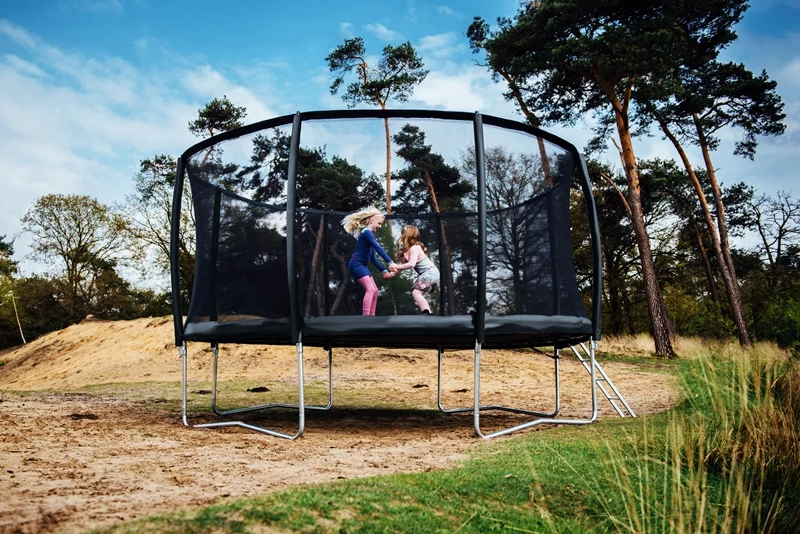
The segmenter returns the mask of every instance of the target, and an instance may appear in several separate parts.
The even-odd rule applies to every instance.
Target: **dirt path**
[[[157,400],[133,400],[127,395],[96,395],[45,391],[75,389],[91,384],[180,380],[180,362],[169,342],[169,325],[164,320],[118,323],[89,323],[55,333],[16,351],[0,355],[0,483],[0,533],[79,532],[127,520],[305,484],[401,472],[412,472],[452,467],[484,442],[474,436],[471,414],[446,415],[435,412],[436,360],[433,351],[341,350],[334,355],[335,396],[344,400],[327,413],[308,413],[304,437],[292,442],[240,429],[207,430],[183,427],[178,410],[160,408]],[[483,391],[486,402],[519,404],[538,408],[552,406],[553,364],[548,357],[527,353],[497,351],[485,358]],[[603,365],[638,414],[661,411],[674,403],[672,377],[617,363]],[[222,380],[275,375],[275,368],[287,368],[275,378],[291,377],[292,348],[235,347],[223,352]],[[562,415],[583,416],[589,413],[587,372],[571,358],[562,358]],[[450,406],[467,405],[471,400],[471,354],[455,352],[447,357],[444,401]],[[207,380],[210,363],[206,352],[198,348],[190,361],[190,380]],[[325,352],[309,350],[306,376],[313,380],[325,378]],[[209,420],[207,398],[192,403],[193,422]],[[485,416],[488,429],[519,422],[519,416]],[[413,408],[389,411],[361,407],[399,403]],[[600,411],[600,419],[616,416],[604,399]],[[296,422],[291,419],[275,422],[289,431]]]

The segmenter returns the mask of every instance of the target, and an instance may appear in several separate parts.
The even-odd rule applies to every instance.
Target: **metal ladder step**
[[[631,417],[636,417],[635,413],[625,400],[622,395],[605,372],[599,362],[595,360],[594,365],[597,373],[595,376],[595,382],[600,390],[620,417],[626,417],[626,413]],[[584,358],[578,350],[574,346],[570,346],[570,348],[578,360],[583,366],[585,370],[591,374],[591,358]],[[583,343],[578,344],[586,355],[590,355],[589,351]],[[611,389],[613,395],[606,390],[605,385],[600,382],[606,382]],[[615,401],[619,401],[624,409],[624,412],[618,405]]]

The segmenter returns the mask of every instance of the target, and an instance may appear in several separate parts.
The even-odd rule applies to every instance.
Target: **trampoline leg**
[[[304,391],[303,366],[303,355],[302,336],[300,340],[296,345],[298,377],[298,404],[289,406],[298,408],[298,431],[293,435],[249,424],[242,421],[229,421],[194,425],[195,428],[216,428],[237,426],[276,437],[292,440],[296,439],[304,433],[305,420]],[[186,391],[186,381],[185,379],[186,359],[184,351],[184,421],[186,421],[185,417],[186,403],[185,399]]]
[[[186,349],[185,341],[178,349],[182,362],[182,421],[185,426],[189,426],[187,415],[187,347]]]
[[[217,395],[217,374],[218,348],[215,343],[212,350],[213,355],[212,374],[212,398],[211,407],[215,414],[222,416],[274,408],[284,408],[299,409],[299,404],[283,403],[272,403],[248,407],[225,410],[218,409],[216,405]],[[308,410],[318,410],[323,411],[328,410],[333,406],[332,371],[332,348],[328,348],[328,400],[326,406],[304,406]]]
[[[477,436],[488,439],[505,435],[527,428],[542,424],[565,424],[582,425],[594,422],[597,418],[598,411],[597,400],[597,386],[595,368],[595,361],[596,341],[592,340],[590,349],[591,373],[591,397],[592,409],[591,416],[587,419],[577,419],[554,418],[550,416],[542,417],[511,427],[487,434],[483,433],[480,426],[480,374],[481,344],[476,341],[475,347],[474,402],[473,408],[474,428]],[[557,380],[557,392],[560,387]]]
[[[484,411],[489,410],[503,411],[545,417],[553,417],[558,413],[560,405],[560,389],[559,362],[558,351],[556,351],[555,358],[555,408],[553,412],[546,413],[497,405],[482,405],[479,409]],[[437,405],[440,412],[445,413],[457,413],[472,412],[475,406],[448,409],[444,407],[441,400],[442,388],[442,369],[443,351],[439,347],[438,352],[437,381]]]

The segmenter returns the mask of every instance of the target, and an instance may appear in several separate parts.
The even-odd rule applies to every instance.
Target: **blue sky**
[[[107,204],[120,202],[130,193],[139,160],[161,153],[176,156],[198,140],[185,127],[205,103],[224,94],[248,111],[245,123],[303,110],[344,108],[340,97],[329,94],[330,77],[323,58],[347,37],[364,36],[369,53],[377,55],[384,45],[411,41],[431,72],[405,107],[473,111],[519,119],[516,107],[502,98],[503,87],[494,83],[485,69],[476,65],[464,34],[475,14],[489,21],[515,14],[519,0],[292,1],[118,0],[0,0],[0,235],[15,239],[15,259],[22,260],[23,275],[39,269],[25,258],[31,239],[20,231],[20,219],[37,198],[48,193],[90,194]],[[797,194],[796,176],[800,163],[798,111],[800,107],[800,0],[756,0],[737,29],[741,38],[724,53],[724,59],[742,62],[755,73],[767,69],[786,105],[787,134],[778,138],[762,138],[754,163],[731,155],[733,143],[740,133],[729,131],[714,158],[723,185],[744,181],[770,196],[781,190]],[[658,138],[636,140],[637,157],[674,157],[672,148]],[[580,123],[572,128],[550,128],[581,148],[588,138],[588,126]],[[613,163],[619,160],[611,144],[604,158]]]

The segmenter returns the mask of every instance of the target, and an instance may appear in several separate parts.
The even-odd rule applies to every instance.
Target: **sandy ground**
[[[239,428],[201,429],[182,426],[178,407],[181,362],[174,347],[171,320],[160,318],[121,322],[86,322],[49,335],[0,356],[0,533],[80,532],[152,514],[163,513],[286,488],[290,486],[393,473],[443,469],[457,464],[484,442],[474,434],[471,414],[445,415],[436,411],[436,351],[372,349],[339,349],[334,354],[334,408],[328,412],[308,412],[304,436],[293,442]],[[488,351],[483,354],[482,398],[485,403],[508,404],[544,410],[553,408],[553,359],[536,353],[517,351]],[[263,380],[265,385],[288,387],[296,376],[294,347],[224,346],[220,356],[220,389],[227,380]],[[602,366],[638,415],[664,410],[675,402],[675,383],[670,376],[611,361]],[[189,347],[190,423],[218,420],[211,415],[208,388],[212,366],[208,347],[195,343]],[[566,352],[561,359],[562,417],[585,417],[590,413],[589,374]],[[468,406],[472,398],[472,352],[445,353],[444,405]],[[305,352],[305,380],[318,388],[325,385],[327,353],[317,348]],[[259,415],[252,422],[294,433],[297,414]],[[523,422],[520,415],[482,416],[487,431]],[[599,423],[616,415],[607,401],[601,397]],[[100,393],[74,390],[107,383]],[[379,409],[390,405],[407,407],[399,410]],[[522,432],[548,430],[545,425]],[[131,388],[129,383],[141,383],[142,388]]]

